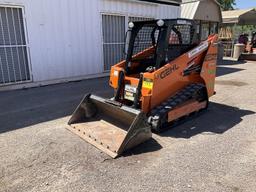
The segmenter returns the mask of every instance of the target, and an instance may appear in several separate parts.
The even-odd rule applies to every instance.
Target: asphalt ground
[[[216,83],[216,95],[211,98],[209,109],[196,118],[191,119],[184,123],[160,135],[153,135],[153,139],[133,149],[117,159],[112,159],[108,156],[70,132],[66,128],[69,117],[84,95],[91,92],[104,97],[111,97],[112,91],[108,86],[108,79],[104,78],[23,90],[0,92],[0,191],[16,192],[41,191],[101,191],[190,191],[225,192],[256,191],[256,84],[256,62],[240,62],[224,61],[218,68],[218,75]]]

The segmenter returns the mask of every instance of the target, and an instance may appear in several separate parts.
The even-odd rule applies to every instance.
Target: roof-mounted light
[[[133,22],[129,22],[128,25],[128,26],[131,30],[134,26],[134,23]]]
[[[161,20],[161,19],[157,21],[157,25],[160,27],[164,26],[164,24],[165,24],[163,20]]]

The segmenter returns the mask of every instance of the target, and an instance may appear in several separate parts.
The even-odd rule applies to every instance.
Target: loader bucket
[[[115,105],[108,100],[92,95],[86,95],[82,101],[73,114],[71,118],[68,123],[70,125],[68,129],[107,154],[113,158],[115,158],[121,154],[128,149],[140,144],[152,137],[151,128],[147,122],[145,114],[143,112],[124,106],[119,105]]]

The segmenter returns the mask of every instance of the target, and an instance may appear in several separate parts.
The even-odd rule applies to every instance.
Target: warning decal
[[[152,91],[153,87],[153,80],[152,79],[144,78],[143,82],[143,86],[142,87],[144,88],[151,89]]]
[[[202,51],[206,50],[207,49],[209,45],[208,41],[206,41],[204,42],[200,45],[188,53],[189,58],[190,58],[196,55]]]

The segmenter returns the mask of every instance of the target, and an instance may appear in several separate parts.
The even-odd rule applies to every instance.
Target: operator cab
[[[189,50],[199,44],[199,39],[196,39],[195,30],[195,25],[192,20],[182,19],[167,19],[165,20],[154,20],[150,21],[130,22],[129,25],[129,29],[126,36],[126,44],[128,44],[126,57],[126,64],[125,68],[128,75],[133,75],[145,72],[152,72],[160,68],[167,63],[175,59]]]

